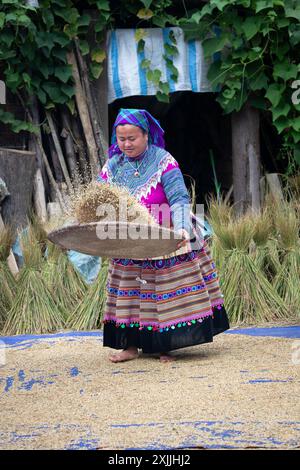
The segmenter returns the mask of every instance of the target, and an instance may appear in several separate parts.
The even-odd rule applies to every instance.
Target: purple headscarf
[[[111,143],[113,144],[109,148],[109,159],[115,154],[120,154],[122,153],[117,144],[116,133],[116,127],[119,125],[130,124],[139,127],[148,133],[149,143],[165,149],[164,135],[164,131],[161,127],[158,121],[147,111],[143,109],[125,109],[121,108],[119,112],[113,127]]]

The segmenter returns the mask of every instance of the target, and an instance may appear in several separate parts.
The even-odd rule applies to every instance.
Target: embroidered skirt
[[[148,259],[144,260],[114,259],[110,262],[107,286],[107,298],[104,316],[104,345],[116,349],[125,349],[132,345],[141,349],[146,353],[165,352],[185,347],[213,341],[213,336],[228,329],[229,325],[227,316],[223,303],[223,297],[220,290],[218,276],[215,265],[211,257],[208,245],[205,241],[203,247],[199,250],[165,259],[155,260]]]

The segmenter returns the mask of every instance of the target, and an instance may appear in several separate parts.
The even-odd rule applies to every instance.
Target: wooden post
[[[36,156],[34,152],[19,150],[0,148],[0,176],[6,183],[10,196],[4,199],[1,205],[4,223],[11,225],[14,231],[27,225],[27,218],[32,207],[33,181],[36,168]]]
[[[39,169],[38,169],[34,177],[34,202],[35,212],[37,216],[43,223],[47,221],[47,211],[45,195],[44,186],[41,170]]]
[[[249,207],[256,211],[260,209],[260,149],[259,126],[259,111],[247,104],[238,112],[232,114],[232,146],[233,168],[233,176],[234,198],[236,213],[240,215],[246,212]]]
[[[61,134],[64,144],[65,152],[68,166],[71,177],[74,178],[78,171],[75,152],[73,140],[71,133],[71,125],[69,113],[68,108],[65,106],[61,108],[62,125],[63,127]]]
[[[72,185],[66,164],[62,150],[59,140],[54,122],[51,113],[48,111],[46,111],[46,116],[50,127],[51,133],[55,148],[64,177],[68,188],[72,191]]]
[[[91,167],[92,175],[96,176],[99,170],[100,166],[98,156],[97,148],[93,132],[92,126],[88,109],[86,97],[82,86],[78,69],[76,58],[73,51],[67,54],[68,62],[71,66],[72,64],[73,75],[75,82],[75,97],[84,133],[87,145],[88,153]]]

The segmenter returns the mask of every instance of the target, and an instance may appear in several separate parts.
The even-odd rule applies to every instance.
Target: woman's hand
[[[184,229],[179,229],[181,230],[176,231],[176,233],[179,233],[183,239],[184,240],[179,241],[177,245],[177,249],[181,248],[181,247],[186,245],[189,241],[190,240],[190,236],[188,232]]]

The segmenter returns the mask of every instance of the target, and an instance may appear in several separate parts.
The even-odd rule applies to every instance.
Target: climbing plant
[[[6,87],[14,93],[22,93],[27,97],[36,96],[45,109],[50,109],[59,104],[67,105],[72,112],[74,108],[74,84],[72,74],[72,68],[67,59],[67,53],[73,49],[76,40],[83,56],[90,54],[91,61],[89,70],[91,78],[98,78],[102,71],[102,64],[105,58],[105,50],[99,47],[91,48],[86,38],[89,28],[92,28],[92,32],[98,44],[103,41],[105,29],[110,25],[111,19],[110,6],[108,0],[88,0],[89,5],[98,11],[97,21],[93,21],[89,14],[80,14],[75,1],[67,0],[39,0],[39,7],[33,7],[19,0],[1,0],[0,11],[0,59]],[[13,130],[33,130],[32,124],[18,122],[10,113],[0,110],[0,120],[10,124]]]
[[[202,39],[205,56],[210,57],[214,54],[214,61],[208,70],[208,77],[214,89],[218,94],[217,100],[226,113],[240,110],[246,102],[250,102],[254,107],[269,111],[278,133],[282,135],[285,149],[293,152],[295,162],[300,164],[300,81],[296,79],[300,77],[300,2],[296,0],[235,0],[231,1],[221,0],[211,0],[201,9],[191,11],[189,17],[181,19],[180,24],[184,30],[186,39]]]
[[[68,54],[76,45],[84,56],[89,56],[89,71],[91,79],[98,78],[102,71],[106,51],[98,46],[92,48],[87,39],[88,31],[92,34],[95,44],[101,44],[105,35],[105,31],[114,27],[116,18],[125,22],[135,21],[137,46],[140,52],[144,51],[146,27],[179,26],[183,28],[187,39],[201,39],[206,57],[215,57],[207,75],[217,94],[218,101],[226,113],[240,110],[247,101],[255,107],[269,112],[278,133],[283,136],[284,145],[288,152],[292,152],[294,161],[300,163],[300,84],[298,79],[300,74],[300,4],[298,0],[214,0],[196,3],[185,0],[176,2],[177,10],[172,0],[88,0],[85,4],[85,10],[97,10],[97,18],[93,20],[90,14],[80,10],[80,2],[76,0],[39,0],[39,7],[28,6],[23,0],[0,0],[0,60],[6,86],[14,93],[21,93],[28,98],[34,94],[46,109],[50,110],[60,104],[68,106],[70,110],[74,110],[74,85],[71,67],[68,62]],[[169,101],[169,84],[163,81],[161,71],[153,68],[148,58],[141,62],[149,81],[157,86],[157,98],[162,101]],[[172,79],[176,82],[178,73],[172,61],[177,53],[176,41],[171,29],[168,40],[164,47],[164,58]],[[0,120],[10,124],[16,132],[22,129],[33,130],[32,125],[15,120],[13,116],[0,109]]]

